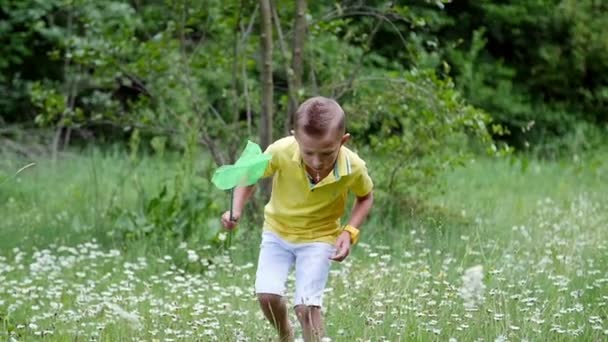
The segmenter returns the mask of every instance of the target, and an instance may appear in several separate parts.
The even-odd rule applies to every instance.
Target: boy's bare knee
[[[281,304],[282,296],[274,294],[264,293],[259,293],[258,295],[257,293],[258,300],[260,304],[261,305],[265,307],[271,306],[272,307]]]
[[[299,321],[303,324],[311,324],[313,320],[313,317],[317,316],[322,308],[315,306],[301,305],[297,305],[295,308],[296,315]]]
[[[297,305],[295,308],[296,315],[299,320],[301,320],[305,317],[309,316],[308,313],[309,309],[308,309],[309,307],[305,305]]]

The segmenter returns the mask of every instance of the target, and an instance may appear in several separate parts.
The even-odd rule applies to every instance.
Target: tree
[[[302,78],[304,62],[303,61],[303,56],[306,38],[307,22],[306,18],[307,4],[306,0],[296,0],[296,11],[294,25],[294,33],[291,66],[291,74],[287,75],[292,77],[293,80],[290,85],[289,108],[288,106],[287,117],[285,127],[285,131],[289,131],[293,125],[293,118],[298,106],[298,95],[300,92],[302,85]]]
[[[272,57],[273,47],[272,20],[272,12],[270,0],[260,0],[261,21],[260,25],[261,37],[261,52],[262,57],[261,62],[262,106],[261,105],[260,144],[264,150],[271,143],[273,138],[272,130],[273,120],[273,72],[272,68],[273,64],[273,55]]]
[[[413,14],[407,7],[381,1],[365,5],[356,1],[342,4],[300,1],[294,6],[274,6],[272,1],[211,0],[158,2],[133,5],[111,0],[82,0],[72,4],[74,33],[61,38],[51,55],[62,61],[70,61],[72,75],[79,69],[79,86],[71,103],[58,80],[41,79],[32,87],[31,98],[39,109],[38,122],[44,126],[83,128],[103,133],[108,126],[130,138],[134,150],[142,145],[161,152],[165,145],[184,154],[184,178],[193,177],[195,171],[194,160],[201,148],[208,156],[209,165],[230,164],[247,139],[257,138],[264,148],[273,140],[273,127],[289,128],[288,119],[297,106],[297,98],[315,95],[338,96],[348,115],[348,131],[353,134],[356,150],[373,149],[369,154],[377,158],[378,185],[391,188],[391,196],[412,191],[412,185],[428,182],[437,171],[463,160],[467,134],[480,139],[486,147],[495,148],[488,136],[487,115],[465,104],[450,78],[437,72],[415,57],[427,53],[413,33],[426,17]],[[380,45],[408,53],[387,57]],[[274,50],[273,17],[280,50]],[[292,42],[292,57],[288,53],[287,40]],[[275,107],[288,115],[273,115]],[[291,30],[282,30],[289,22],[294,22]],[[284,67],[273,68],[280,59]],[[181,184],[178,188],[185,192],[189,188]]]

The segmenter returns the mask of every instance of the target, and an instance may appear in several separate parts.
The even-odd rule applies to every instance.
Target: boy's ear
[[[290,134],[293,135],[295,135],[295,131],[292,129],[291,131],[290,129]]]
[[[349,133],[345,133],[341,139],[341,145],[343,145],[350,140],[351,136]]]

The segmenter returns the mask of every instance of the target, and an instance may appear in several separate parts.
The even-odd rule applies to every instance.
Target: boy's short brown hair
[[[294,128],[296,133],[300,131],[310,136],[318,137],[323,136],[331,130],[335,130],[343,135],[345,131],[345,115],[343,109],[335,100],[320,96],[316,96],[308,99],[301,104],[295,113],[294,118]]]

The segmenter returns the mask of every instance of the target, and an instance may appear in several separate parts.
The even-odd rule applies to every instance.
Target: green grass
[[[468,166],[442,175],[440,190],[434,191],[428,203],[433,209],[417,215],[406,214],[387,221],[385,208],[377,207],[364,229],[362,242],[345,262],[333,267],[325,303],[327,332],[333,341],[392,341],[553,340],[603,340],[608,338],[608,241],[606,231],[608,220],[608,164],[605,153],[598,153],[570,161],[478,160]],[[37,165],[0,185],[0,337],[26,341],[42,335],[47,340],[160,340],[247,341],[274,335],[262,317],[252,292],[260,230],[249,223],[239,229],[233,248],[223,253],[213,242],[203,240],[198,232],[184,242],[165,246],[157,240],[141,240],[124,243],[106,234],[117,226],[106,214],[111,205],[134,211],[142,197],[150,198],[178,172],[177,161],[146,158],[134,164],[122,153],[90,151],[56,161],[36,160]],[[483,300],[473,301],[467,310],[461,295],[464,271],[476,265],[483,265]],[[6,177],[31,161],[6,158],[0,163],[0,176]],[[217,191],[217,203],[227,203],[227,194]],[[210,225],[200,226],[201,231],[217,228]],[[398,225],[386,226],[389,221]]]
[[[9,178],[0,188],[0,201],[7,204],[0,208],[0,215],[5,218],[0,224],[0,249],[6,249],[15,246],[27,247],[40,246],[51,242],[61,243],[78,242],[82,239],[90,239],[92,235],[99,235],[106,228],[103,215],[111,205],[134,207],[138,194],[144,191],[156,191],[161,183],[174,172],[168,165],[147,159],[132,164],[121,152],[110,152],[103,155],[97,151],[89,151],[82,155],[67,155],[54,163],[49,159],[33,160],[24,160],[17,158],[6,158],[1,165],[1,174],[11,175],[23,165],[33,162],[35,165],[22,172],[16,177]]]

